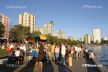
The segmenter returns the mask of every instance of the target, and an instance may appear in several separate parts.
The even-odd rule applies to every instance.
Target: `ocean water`
[[[102,46],[90,47],[90,48],[93,52],[95,54],[95,58],[101,62],[103,66],[105,66],[108,70],[108,46],[104,45]]]

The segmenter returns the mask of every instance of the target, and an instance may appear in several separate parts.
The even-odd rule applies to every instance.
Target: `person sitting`
[[[6,63],[11,64],[15,64],[16,58],[15,57],[15,53],[14,50],[11,56],[8,56],[8,62]]]
[[[20,49],[18,47],[16,51],[15,51],[16,63],[17,64],[19,64],[20,60]]]

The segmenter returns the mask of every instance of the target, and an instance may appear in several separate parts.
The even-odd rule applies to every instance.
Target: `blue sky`
[[[108,31],[107,33],[108,25],[108,0],[0,0],[0,13],[4,13],[6,15],[10,17],[10,23],[11,25],[15,25],[18,24],[18,15],[24,12],[26,12],[31,13],[36,15],[36,25],[39,26],[43,26],[44,23],[49,21],[53,20],[55,25],[54,28],[55,32],[59,30],[59,29],[63,29],[66,33],[68,36],[72,36],[76,38],[78,38],[84,36],[85,34],[89,34],[92,35],[92,29],[95,28],[100,28],[101,30],[101,36],[108,36]],[[11,7],[14,6],[14,8]],[[16,7],[18,8],[15,8]]]

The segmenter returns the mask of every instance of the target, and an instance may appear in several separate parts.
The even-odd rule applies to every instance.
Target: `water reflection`
[[[102,64],[108,68],[108,46],[94,46],[89,48],[94,52],[96,59],[98,59]]]

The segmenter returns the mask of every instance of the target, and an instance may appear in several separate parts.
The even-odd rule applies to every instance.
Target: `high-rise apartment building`
[[[5,27],[5,31],[3,36],[5,39],[9,39],[9,17],[1,13],[0,14],[0,21],[4,26]]]
[[[44,24],[44,34],[53,34],[53,29],[54,25],[52,20],[51,22],[48,22]]]
[[[85,43],[90,44],[91,43],[91,39],[90,35],[86,34],[84,38]]]
[[[57,36],[62,39],[66,39],[66,35],[65,31],[60,29],[57,33]]]
[[[101,36],[100,29],[93,29],[93,42],[96,43],[100,43],[101,41]]]
[[[36,32],[36,16],[32,14],[30,14],[26,12],[24,12],[24,13],[19,15],[19,23],[20,25],[30,27],[30,31],[32,34],[35,30]]]

